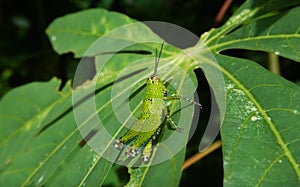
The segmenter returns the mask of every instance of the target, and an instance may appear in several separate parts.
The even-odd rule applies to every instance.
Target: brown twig
[[[184,170],[199,160],[212,152],[221,147],[222,143],[221,140],[219,140],[215,142],[203,152],[200,152],[194,155],[185,161],[184,165],[183,166],[182,170]]]
[[[232,2],[232,0],[226,0],[219,11],[216,17],[215,18],[213,25],[213,27],[217,27],[219,25],[223,18],[230,5]]]

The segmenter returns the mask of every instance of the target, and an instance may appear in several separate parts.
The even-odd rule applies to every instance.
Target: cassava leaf
[[[115,36],[122,34],[120,41],[134,43],[138,41],[144,43],[128,46],[125,50],[133,50],[142,49],[152,52],[147,56],[139,54],[125,53],[118,54],[110,60],[111,65],[107,64],[105,71],[99,71],[98,78],[79,87],[74,91],[69,88],[66,93],[57,91],[58,83],[40,83],[33,88],[29,85],[25,87],[27,96],[37,96],[52,98],[56,95],[61,96],[53,99],[53,106],[44,101],[39,101],[37,97],[31,98],[26,101],[35,105],[37,101],[45,106],[47,113],[37,114],[32,113],[28,114],[28,123],[18,123],[21,129],[26,129],[28,124],[35,123],[41,129],[29,128],[26,132],[33,135],[29,136],[21,130],[19,134],[11,131],[7,135],[12,138],[2,143],[5,148],[0,150],[4,156],[7,146],[13,152],[2,158],[2,167],[0,180],[1,184],[22,186],[63,185],[91,186],[102,185],[113,163],[105,159],[105,154],[109,154],[110,149],[117,152],[112,145],[121,129],[125,130],[117,120],[112,112],[112,102],[111,93],[113,82],[124,68],[130,64],[131,70],[139,70],[135,77],[131,75],[120,82],[128,81],[132,85],[137,85],[135,89],[139,89],[144,84],[144,80],[153,72],[155,44],[145,43],[154,40],[160,43],[163,40],[158,37],[145,25],[137,24],[136,29],[129,32],[112,32]],[[55,49],[59,53],[73,52],[77,57],[82,56],[84,52],[99,37],[107,32],[97,32],[104,28],[114,28],[134,21],[125,16],[99,9],[80,12],[60,18],[52,23],[47,31]],[[173,47],[166,44],[162,54],[159,72],[164,80],[170,79],[178,85],[179,91],[181,84],[177,81],[184,79],[179,72],[175,73],[174,65],[164,59],[180,52]],[[168,173],[168,178],[176,179],[175,184],[179,183],[184,152],[183,150],[171,161],[166,161],[162,167],[168,166],[170,162],[177,167],[172,172]],[[93,49],[87,56],[96,56],[96,66],[101,66],[102,59],[107,54],[100,54],[114,50],[109,47],[101,50]],[[191,70],[185,63],[186,57],[182,54],[172,62],[184,67],[186,72]],[[175,135],[184,143],[187,136],[189,127],[187,125],[185,133]],[[141,100],[137,98],[143,94],[140,91],[131,103],[133,107],[137,107]],[[78,123],[76,111],[80,111],[87,120]],[[90,96],[91,92],[85,92],[95,83],[96,94],[94,98]],[[102,141],[101,136],[106,131],[110,132],[112,137]],[[87,145],[95,145],[102,149],[96,153]],[[95,127],[85,134],[78,130],[82,128]],[[96,100],[96,113],[90,112],[92,108],[90,104]],[[28,108],[20,108],[17,113],[26,114]],[[150,169],[152,174],[162,169],[157,166]],[[99,127],[99,123],[94,120],[100,116],[103,126]],[[16,149],[19,142],[25,142],[21,149]],[[10,122],[1,127],[8,130],[9,124],[17,122]],[[146,173],[146,181],[153,176]],[[7,98],[3,98],[2,103],[9,103]],[[196,83],[192,72],[188,72],[191,74],[193,83]],[[49,87],[50,91],[41,88],[42,86]],[[148,57],[143,61],[139,62],[141,57]],[[35,115],[41,118],[37,123]],[[23,91],[14,91],[21,95]],[[89,137],[85,142],[82,137]],[[73,93],[73,109],[71,99]],[[13,108],[19,107],[16,103]],[[114,23],[116,19],[121,21]],[[6,104],[0,108],[6,108]],[[106,22],[100,20],[111,20]],[[124,59],[119,64],[120,59]],[[7,117],[5,112],[3,116]],[[88,22],[85,20],[93,20]]]
[[[267,71],[250,61],[222,56],[217,56],[223,70],[226,82],[227,104],[225,118],[221,131],[224,149],[224,168],[225,172],[224,181],[225,186],[239,185],[246,186],[297,186],[299,183],[300,169],[298,164],[300,160],[299,153],[300,142],[297,140],[300,135],[300,117],[299,113],[300,107],[300,101],[297,99],[300,95],[300,88],[297,86]]]
[[[71,90],[69,84],[59,91],[59,83],[55,78],[47,83],[33,83],[13,90],[0,101],[1,134],[0,139],[0,184],[8,186],[85,186],[100,186],[108,175],[113,163],[104,158],[112,156],[118,151],[112,148],[113,141],[126,130],[114,113],[114,101],[122,111],[123,100],[119,95],[111,95],[114,86],[124,84],[123,89],[134,95],[130,99],[131,111],[137,111],[143,95],[144,80],[152,73],[154,60],[155,42],[159,43],[163,40],[144,25],[139,22],[130,29],[114,30],[115,28],[137,22],[123,15],[99,9],[92,9],[58,18],[46,30],[54,48],[59,54],[73,52],[76,57],[88,56],[95,58],[97,73],[95,79],[82,85],[75,90]],[[299,163],[300,159],[299,129],[300,119],[299,87],[288,81],[263,69],[252,61],[220,55],[223,50],[238,48],[276,52],[287,58],[299,61],[299,23],[299,1],[292,0],[284,3],[278,0],[261,1],[249,0],[220,28],[212,30],[202,36],[201,40],[208,48],[199,47],[200,43],[184,51],[193,57],[189,59],[179,50],[167,44],[162,54],[162,61],[158,71],[161,79],[175,82],[176,88],[184,91],[181,80],[185,80],[188,74],[194,85],[197,85],[192,69],[199,67],[205,72],[207,79],[215,93],[220,111],[225,112],[222,101],[226,96],[226,111],[221,133],[222,137],[224,158],[224,186],[298,186],[300,179]],[[157,185],[178,185],[181,174],[181,169],[185,150],[183,149],[169,160],[153,166],[141,167],[137,169],[128,169],[131,175],[128,185],[144,186]],[[189,127],[181,134],[166,132],[167,137],[175,134],[176,142],[186,143]],[[121,53],[116,55],[108,54],[118,49],[129,51],[144,50],[148,54],[134,53]],[[112,40],[97,40],[102,35],[111,36],[121,45],[115,46],[108,42]],[[96,41],[107,46],[103,48],[92,48],[88,54],[84,52]],[[211,50],[220,65],[213,63],[213,59],[206,54]],[[177,73],[175,65],[183,69],[185,74]],[[210,72],[221,72],[223,76],[219,77]],[[130,67],[127,73],[121,73],[126,67]],[[166,150],[170,144],[161,143]],[[108,60],[106,66],[102,69],[102,63]],[[190,117],[186,114],[185,120],[189,123]],[[106,131],[111,137],[105,139]],[[177,106],[171,107],[174,112]],[[180,117],[174,113],[175,119]],[[83,115],[78,119],[78,113]]]
[[[87,179],[94,177],[93,184],[99,184],[102,179],[106,176],[107,170],[111,164],[105,160],[100,158],[86,146],[83,148],[79,146],[82,139],[74,120],[74,115],[72,111],[70,84],[66,85],[63,91],[58,91],[59,81],[54,79],[47,83],[34,83],[20,87],[10,92],[0,101],[1,130],[4,134],[1,137],[1,163],[0,184],[10,186],[40,186],[52,184],[63,174],[64,178],[59,180],[59,184],[76,185],[82,183]],[[100,166],[100,172],[92,173],[93,169]],[[98,160],[99,165],[93,165],[93,167],[86,167]],[[13,108],[12,103],[16,104]],[[84,178],[88,173],[88,177]]]
[[[77,57],[88,56],[94,56],[103,52],[115,52],[118,43],[114,40],[127,41],[132,44],[141,43],[146,39],[150,41],[156,40],[161,42],[161,39],[154,34],[145,24],[135,22],[135,20],[117,12],[112,12],[102,9],[91,9],[67,15],[53,21],[49,26],[46,31],[49,38],[55,51],[60,54],[71,52]],[[93,50],[86,51],[101,37],[112,32],[115,37],[112,44],[110,40],[101,41],[104,48],[100,48],[94,47]],[[135,25],[131,26],[130,33],[126,27],[123,29],[121,27],[132,23],[136,23]],[[143,46],[139,46],[136,50],[144,50]],[[114,32],[116,28],[120,29]]]
[[[224,76],[226,87],[226,110],[224,122],[221,130],[224,158],[224,186],[297,186],[300,181],[299,157],[300,153],[298,140],[300,127],[300,117],[298,112],[300,105],[298,99],[300,92],[299,87],[282,78],[267,71],[252,61],[220,55],[223,50],[239,48],[272,52],[290,59],[299,61],[299,51],[295,49],[300,45],[299,30],[299,24],[295,20],[300,17],[299,12],[299,7],[289,8],[300,4],[295,1],[288,1],[292,4],[280,4],[276,1],[266,1],[260,5],[259,1],[247,1],[237,13],[222,27],[205,34],[202,39],[214,53]],[[206,60],[205,64],[210,62]]]
[[[138,186],[153,186],[153,181],[156,181],[156,183],[165,186],[176,186],[179,184],[180,178],[181,173],[181,169],[184,159],[184,154],[180,153],[179,153],[168,161],[151,167],[129,168],[130,177],[130,181],[125,185],[129,187],[133,186],[137,187]],[[170,178],[166,178],[161,176],[170,176]],[[181,160],[180,164],[176,163],[180,160]],[[185,152],[185,149],[180,152]]]
[[[300,26],[299,22],[294,22],[295,18],[300,18],[300,6],[279,14],[275,15],[265,18],[260,19],[247,25],[242,27],[220,39],[215,47],[217,51],[222,51],[222,50],[235,48],[244,49],[258,50],[263,51],[272,52],[278,55],[300,62],[300,54],[299,50],[300,44],[300,35],[299,30]]]
[[[109,32],[115,28],[127,24],[135,22],[134,20],[124,15],[114,12],[109,12],[103,9],[92,9],[90,10],[82,11],[74,14],[70,14],[57,19],[52,22],[46,31],[53,46],[57,53],[61,54],[69,52],[73,52],[76,57],[81,57],[92,44],[101,36]]]

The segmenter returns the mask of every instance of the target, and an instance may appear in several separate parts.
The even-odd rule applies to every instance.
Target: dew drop
[[[43,181],[44,177],[45,176],[42,176],[38,179],[37,184],[38,185]]]
[[[94,154],[93,159],[93,164],[97,162],[98,162],[100,156],[98,154]]]
[[[225,177],[223,181],[225,185],[226,184],[229,183],[227,179]]]
[[[260,117],[256,116],[252,116],[251,119],[251,121],[256,121],[260,119]]]
[[[280,55],[280,52],[276,51],[275,53],[276,55]]]
[[[228,90],[232,89],[233,87],[234,89],[234,85],[233,84],[229,84],[227,85],[226,85],[225,89]]]
[[[245,95],[243,91],[238,89],[234,89],[235,92],[239,95]]]
[[[226,166],[230,164],[226,161],[224,161],[224,166]]]
[[[52,36],[51,39],[53,42],[56,41],[57,37],[56,39],[56,36]]]
[[[282,163],[282,160],[277,161],[280,163]]]
[[[97,161],[97,157],[93,157],[93,162],[96,162]]]

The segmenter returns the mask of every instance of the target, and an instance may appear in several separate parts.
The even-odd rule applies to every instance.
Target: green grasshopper
[[[138,119],[127,132],[114,143],[114,147],[119,150],[123,150],[124,144],[130,145],[129,149],[126,152],[126,156],[130,158],[134,158],[142,151],[142,161],[146,164],[148,163],[151,157],[152,153],[152,146],[156,143],[162,132],[163,124],[165,117],[166,117],[170,124],[172,129],[182,133],[183,129],[178,127],[172,120],[169,115],[168,109],[165,103],[165,100],[170,100],[183,99],[188,101],[201,107],[201,105],[187,98],[179,96],[175,96],[167,97],[167,90],[165,86],[158,76],[157,73],[158,66],[164,43],[163,41],[160,51],[158,55],[156,48],[156,57],[155,62],[154,71],[153,75],[148,78],[146,82],[146,89],[142,104],[142,110],[141,115]]]

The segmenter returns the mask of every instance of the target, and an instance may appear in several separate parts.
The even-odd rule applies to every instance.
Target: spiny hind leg
[[[152,153],[152,139],[150,139],[144,148],[142,154],[142,159],[145,164],[147,164],[149,161],[151,157]]]
[[[141,130],[143,122],[142,120],[140,121],[141,120],[137,121],[133,124],[131,128],[127,130],[127,131],[123,136],[118,139],[120,140],[115,141],[114,146],[116,149],[121,150],[123,149],[124,145],[125,144],[129,144],[136,139],[136,138],[139,134],[140,133],[139,130],[140,128]]]
[[[142,158],[144,163],[147,164],[149,162],[152,155],[153,148],[153,144],[156,144],[158,140],[160,135],[161,135],[161,127],[160,127],[158,128],[157,128],[155,132],[152,136],[148,142],[144,147],[142,154]]]

